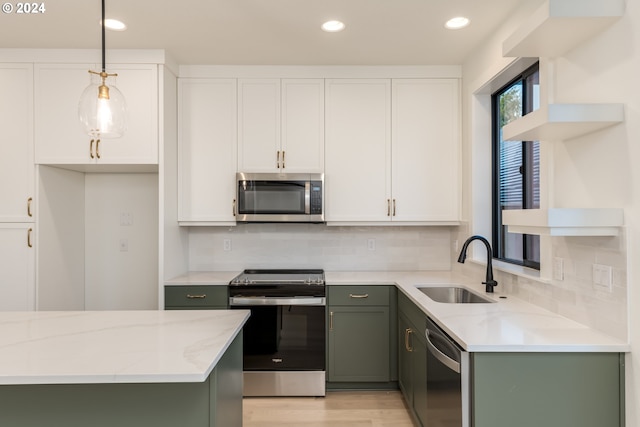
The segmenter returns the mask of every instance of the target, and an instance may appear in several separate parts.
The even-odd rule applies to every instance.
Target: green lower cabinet
[[[228,309],[228,287],[219,285],[173,285],[164,287],[165,299],[165,310],[195,310],[218,309]]]
[[[604,427],[624,427],[624,356],[617,353],[471,353],[472,395],[472,426],[477,427]]]
[[[394,286],[329,286],[327,290],[328,302],[327,313],[327,389],[354,388],[366,389],[395,388],[397,379],[396,322],[396,290]]]
[[[376,306],[370,307],[330,307],[329,322],[329,335],[328,382],[386,382],[390,381],[389,360],[389,308]]]
[[[427,368],[427,350],[424,332],[425,327],[421,328],[410,320],[409,316],[421,318],[426,326],[426,316],[413,313],[407,313],[408,306],[406,301],[399,307],[398,320],[398,341],[399,355],[398,359],[399,375],[399,385],[408,406],[419,425],[424,426],[426,418]]]

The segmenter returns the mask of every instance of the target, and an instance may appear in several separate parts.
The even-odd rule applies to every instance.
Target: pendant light
[[[102,45],[102,68],[101,72],[89,70],[90,78],[90,85],[82,92],[78,107],[79,118],[84,127],[87,134],[94,138],[117,138],[123,136],[126,126],[126,102],[121,92],[115,87],[114,78],[118,75],[106,73],[105,56],[105,0],[102,0],[102,18],[101,23]],[[111,78],[108,85],[106,79]]]

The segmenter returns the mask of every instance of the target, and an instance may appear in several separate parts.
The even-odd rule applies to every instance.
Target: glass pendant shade
[[[126,129],[126,115],[127,111],[125,99],[122,94],[115,85],[114,75],[108,74],[104,72],[100,73],[90,71],[90,84],[83,92],[80,99],[78,107],[79,118],[88,135],[95,138],[117,138],[122,137]]]

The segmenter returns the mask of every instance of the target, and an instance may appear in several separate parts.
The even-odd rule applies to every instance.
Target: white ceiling
[[[125,32],[107,31],[107,48],[166,49],[179,64],[296,65],[442,65],[461,64],[469,53],[520,5],[533,0],[204,0],[106,0],[106,16],[122,20],[129,26]],[[43,0],[46,10],[43,14],[24,15],[0,13],[0,48],[100,48],[100,0]],[[459,14],[471,18],[471,25],[465,29],[453,31],[444,28],[444,21]],[[347,26],[342,33],[324,33],[319,26],[328,19],[341,19]]]

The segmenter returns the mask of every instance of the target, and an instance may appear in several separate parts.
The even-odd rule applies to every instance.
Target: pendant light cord
[[[102,0],[102,19],[101,23],[102,41],[102,72],[106,72],[106,56],[105,52],[106,48],[105,41],[105,0]]]

